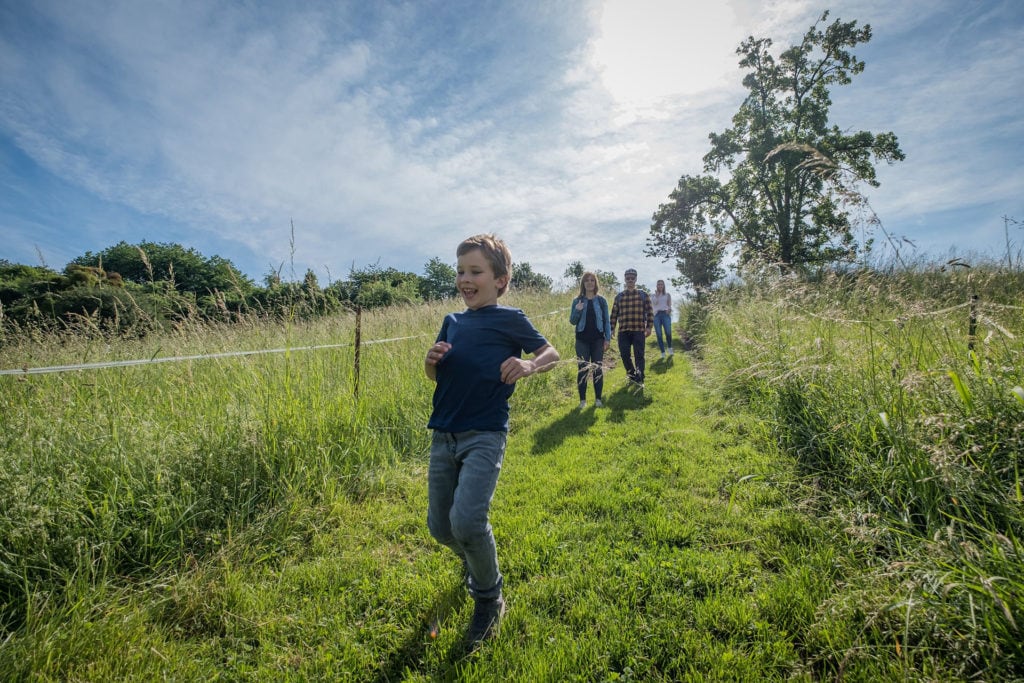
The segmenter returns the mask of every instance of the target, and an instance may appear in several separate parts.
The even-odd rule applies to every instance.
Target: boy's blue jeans
[[[495,542],[488,515],[501,467],[508,433],[499,431],[473,431],[450,433],[435,430],[432,437],[428,475],[428,530],[437,541],[450,548],[467,563],[469,575],[467,588],[474,599],[491,599],[501,596],[503,579],[499,570]]]

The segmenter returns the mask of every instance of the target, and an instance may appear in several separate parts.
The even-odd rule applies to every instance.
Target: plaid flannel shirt
[[[638,289],[631,291],[627,289],[616,295],[610,316],[610,324],[613,332],[618,324],[618,332],[649,332],[653,326],[653,311],[650,298],[647,294]]]

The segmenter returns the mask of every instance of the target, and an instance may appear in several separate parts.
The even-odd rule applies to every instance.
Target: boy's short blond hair
[[[503,295],[507,290],[511,280],[512,260],[510,251],[506,244],[496,235],[488,233],[482,233],[465,239],[458,245],[456,253],[457,258],[475,249],[479,249],[483,254],[492,267],[495,278],[508,276],[506,284],[498,290],[498,296]]]

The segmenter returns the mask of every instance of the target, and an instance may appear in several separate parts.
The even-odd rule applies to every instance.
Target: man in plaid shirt
[[[617,341],[624,368],[630,381],[642,385],[644,381],[645,369],[645,339],[652,333],[654,316],[650,297],[644,292],[636,288],[637,271],[631,268],[626,270],[624,275],[625,289],[616,295],[610,316],[610,323],[613,333],[618,325]]]

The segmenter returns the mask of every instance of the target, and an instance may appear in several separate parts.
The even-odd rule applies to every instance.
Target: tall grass
[[[189,325],[139,339],[112,341],[96,335],[40,334],[4,347],[3,367],[29,367],[285,348],[286,352],[0,378],[0,540],[0,627],[16,628],[31,617],[34,601],[52,601],[76,584],[95,585],[110,577],[149,577],[206,555],[268,511],[312,504],[341,495],[357,498],[372,493],[389,466],[425,452],[429,383],[421,381],[421,360],[451,303],[364,312],[362,316],[359,392],[355,393],[354,315],[287,323],[252,318],[233,325]],[[527,294],[510,300],[527,308],[533,303]],[[344,345],[310,351],[298,347]]]
[[[989,676],[1024,676],[1023,590],[1024,584],[1021,455],[1024,451],[1024,340],[1023,274],[984,264],[980,267],[925,267],[827,276],[815,283],[782,282],[721,293],[705,330],[705,356],[729,396],[750,406],[766,419],[779,446],[794,456],[802,472],[829,493],[832,511],[844,518],[848,536],[863,544],[866,560],[877,563],[876,579],[898,594],[876,605],[868,628],[881,643],[897,643],[909,653],[935,649],[950,653],[968,676],[989,668]],[[865,585],[865,597],[878,589]],[[971,336],[972,312],[978,323]]]
[[[281,324],[254,318],[237,325],[184,327],[134,340],[42,335],[4,347],[3,368],[281,348],[286,352],[0,379],[0,678],[55,680],[247,679],[483,680],[501,676],[515,680],[931,680],[1024,678],[1020,633],[1022,583],[1019,457],[1022,413],[1019,275],[956,267],[830,276],[817,283],[789,281],[724,292],[710,310],[694,311],[704,363],[692,368],[687,354],[649,363],[648,390],[631,391],[617,367],[606,375],[605,409],[577,411],[566,297],[512,293],[502,302],[521,307],[563,354],[563,366],[517,386],[504,481],[493,510],[511,607],[501,638],[478,657],[462,657],[457,642],[469,610],[453,559],[424,531],[424,465],[431,386],[422,373],[423,355],[452,303],[375,311],[362,315],[363,341],[413,337],[362,346],[356,396],[353,316]],[[980,297],[973,353],[967,350],[971,294]],[[430,640],[425,625],[435,616],[446,621],[440,637]],[[767,436],[792,457],[780,461]]]

